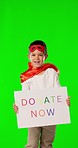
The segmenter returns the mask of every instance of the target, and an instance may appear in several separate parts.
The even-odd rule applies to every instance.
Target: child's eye
[[[35,56],[35,54],[32,54],[32,56]]]
[[[43,56],[41,53],[39,56]]]

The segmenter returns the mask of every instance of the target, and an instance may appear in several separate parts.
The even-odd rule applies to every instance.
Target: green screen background
[[[70,117],[71,115],[71,124],[63,125],[57,125],[56,137],[54,143],[54,148],[70,148],[77,147],[78,143],[78,136],[75,135],[78,133],[78,106],[77,108],[78,101],[77,97],[78,89],[77,85],[78,81],[77,77],[78,73],[78,69],[77,65],[78,61],[78,56],[77,52],[78,48],[78,2],[75,0],[54,0],[56,1],[50,0],[28,0],[30,1],[24,0],[3,0],[0,4],[0,42],[0,99],[0,147],[3,148],[7,147],[10,148],[12,147],[17,148],[23,148],[27,140],[27,129],[18,129],[17,124],[16,116],[13,110],[14,96],[14,90],[21,90],[20,78],[20,74],[28,68],[28,56],[27,58],[29,44],[34,40],[39,39],[43,40],[47,44],[48,52],[48,58],[45,62],[50,62],[56,65],[60,71],[60,77],[59,75],[60,82],[62,86],[68,86],[68,93],[71,98]]]

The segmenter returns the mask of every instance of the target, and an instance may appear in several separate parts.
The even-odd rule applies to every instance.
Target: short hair
[[[46,42],[44,42],[41,40],[36,40],[30,43],[32,44],[29,45],[29,49],[32,45],[40,45],[44,46],[45,50],[45,54],[47,54],[47,47],[45,43]]]

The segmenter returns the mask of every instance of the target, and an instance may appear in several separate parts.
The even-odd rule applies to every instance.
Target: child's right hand
[[[15,103],[13,106],[14,111],[17,113],[18,113],[19,108],[18,107]]]

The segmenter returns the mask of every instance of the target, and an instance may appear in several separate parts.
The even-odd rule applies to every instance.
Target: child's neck
[[[39,69],[43,67],[44,64],[43,63],[40,67],[36,67],[32,66],[32,70],[33,69],[36,70],[34,69]]]

